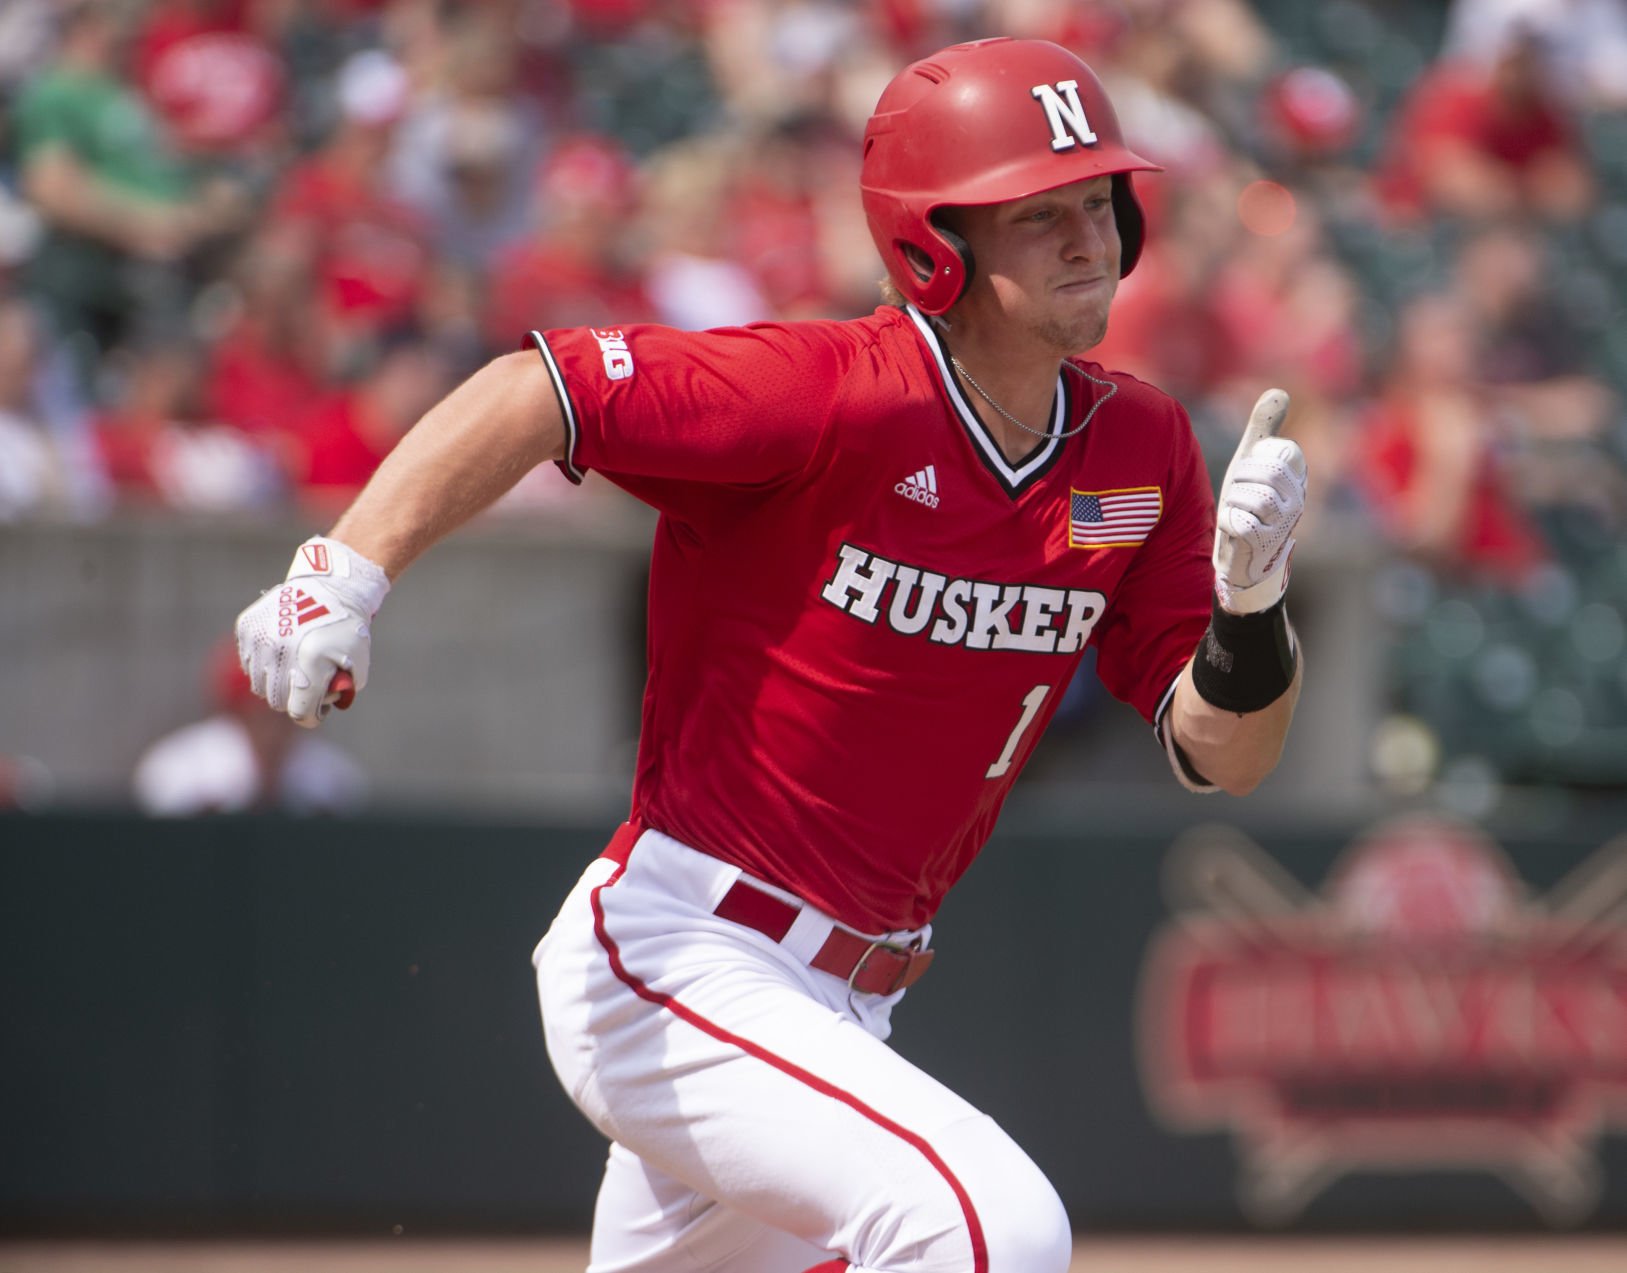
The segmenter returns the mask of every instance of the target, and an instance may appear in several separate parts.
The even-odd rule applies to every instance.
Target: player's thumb
[[[1232,460],[1233,465],[1251,453],[1260,442],[1278,435],[1287,416],[1290,400],[1288,393],[1280,388],[1271,388],[1262,393],[1256,402]]]

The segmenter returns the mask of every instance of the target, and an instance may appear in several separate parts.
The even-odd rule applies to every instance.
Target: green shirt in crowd
[[[125,84],[108,75],[61,68],[45,71],[25,87],[11,116],[20,168],[48,147],[62,146],[92,175],[129,194],[164,202],[183,202],[188,196],[188,173],[178,158],[167,146],[155,120],[139,96]],[[120,258],[116,248],[71,232],[52,229],[25,270],[29,287],[68,330],[81,325],[87,314],[117,305],[116,282],[111,276]]]

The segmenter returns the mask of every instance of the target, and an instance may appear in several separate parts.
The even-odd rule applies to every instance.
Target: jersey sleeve
[[[567,446],[560,467],[574,483],[592,468],[662,509],[681,486],[723,484],[749,488],[770,486],[800,474],[817,452],[852,352],[831,323],[796,323],[687,332],[650,324],[611,329],[580,328],[532,332],[529,340],[547,365],[566,420]]]
[[[1166,482],[1166,515],[1138,551],[1097,631],[1098,675],[1111,694],[1135,707],[1148,722],[1160,727],[1177,678],[1203,636],[1210,619],[1213,581],[1214,500],[1201,451],[1183,407],[1166,397],[1167,415],[1169,466]]]

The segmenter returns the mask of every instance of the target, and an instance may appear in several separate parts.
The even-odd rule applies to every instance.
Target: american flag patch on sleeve
[[[1162,495],[1160,487],[1142,487],[1117,490],[1089,492],[1070,490],[1069,545],[1076,548],[1128,547],[1142,544],[1158,521],[1162,510]]]

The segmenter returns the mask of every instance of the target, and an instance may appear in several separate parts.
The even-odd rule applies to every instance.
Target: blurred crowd
[[[0,11],[0,521],[26,515],[94,517],[124,502],[209,512],[346,497],[430,403],[490,355],[518,348],[527,329],[655,321],[695,329],[767,318],[848,317],[874,308],[880,270],[857,199],[858,135],[882,87],[899,66],[948,42],[998,33],[1053,39],[1081,53],[1104,78],[1130,144],[1167,170],[1137,183],[1151,221],[1145,257],[1122,287],[1098,361],[1148,378],[1185,402],[1212,457],[1223,458],[1261,387],[1284,386],[1317,486],[1306,550],[1364,541],[1450,586],[1529,592],[1575,548],[1615,544],[1627,519],[1627,3],[1602,0],[668,0],[6,0]],[[564,489],[540,470],[506,504],[524,510]]]

